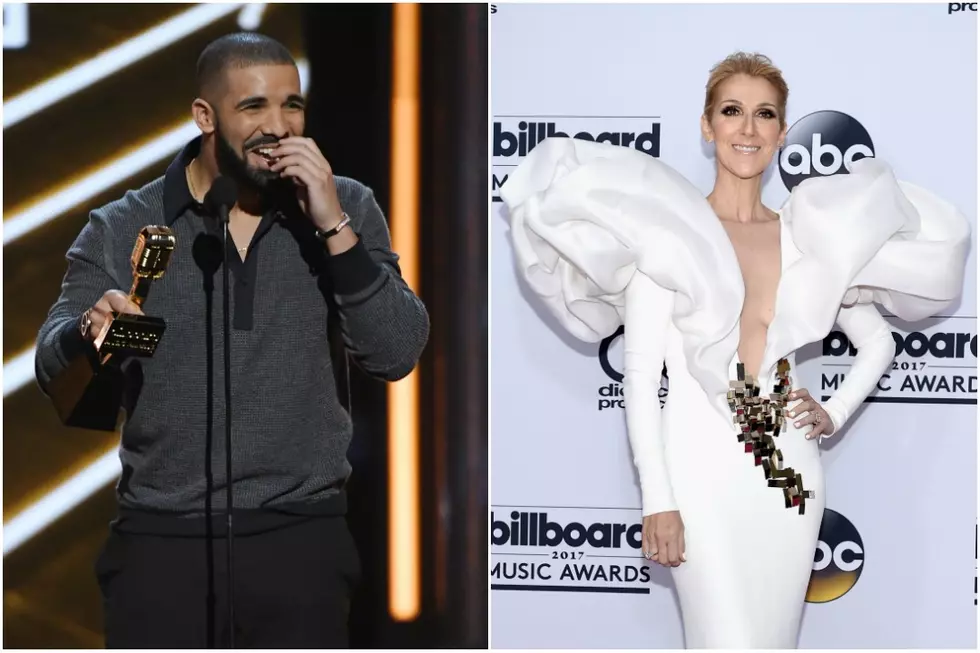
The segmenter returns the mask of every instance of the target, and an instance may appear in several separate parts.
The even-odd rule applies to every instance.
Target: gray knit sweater
[[[316,503],[340,492],[350,471],[346,456],[353,425],[338,396],[327,333],[328,317],[339,320],[347,350],[362,369],[380,379],[397,380],[415,367],[428,336],[428,316],[422,303],[401,278],[385,219],[370,189],[351,179],[336,177],[339,199],[361,241],[353,249],[334,257],[314,237],[310,220],[293,212],[272,212],[263,218],[244,263],[230,252],[231,358],[234,499],[236,510]],[[61,293],[39,332],[35,373],[42,389],[87,347],[78,330],[80,315],[112,288],[128,292],[133,281],[129,256],[142,226],[168,224],[176,237],[176,248],[164,277],[152,284],[143,313],[165,319],[167,328],[153,358],[132,360],[124,367],[126,416],[121,443],[122,477],[116,489],[122,508],[188,515],[203,513],[207,491],[206,461],[210,456],[212,477],[211,509],[221,511],[225,507],[224,383],[221,249],[218,222],[190,197],[183,168],[199,150],[197,138],[171,164],[166,175],[91,213],[89,220],[67,254],[68,266]],[[210,453],[208,457],[209,349],[212,355]],[[212,284],[210,349],[207,329],[208,285]]]

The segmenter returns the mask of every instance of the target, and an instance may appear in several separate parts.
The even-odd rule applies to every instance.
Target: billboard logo
[[[537,145],[547,138],[572,138],[632,148],[655,157],[659,156],[660,136],[660,124],[650,123],[647,131],[636,132],[631,130],[604,129],[598,132],[594,129],[571,129],[567,131],[558,130],[558,122],[519,120],[514,131],[505,130],[503,121],[494,121],[493,130],[493,158],[524,157]]]
[[[501,590],[650,594],[652,581],[648,562],[641,556],[642,526],[637,509],[601,508],[523,507],[494,505],[491,514],[491,590]]]
[[[633,148],[654,157],[660,157],[661,127],[658,117],[574,116],[496,116],[493,122],[492,150],[493,162],[491,174],[491,196],[493,201],[500,201],[499,190],[506,182],[508,174],[539,144],[547,138],[572,138]]]
[[[903,332],[892,327],[895,344],[895,358],[878,383],[877,392],[865,400],[870,403],[976,404],[977,378],[976,370],[977,342],[974,317],[951,316],[943,318],[928,318],[925,322],[928,326],[919,331]],[[834,329],[822,341],[822,365],[826,371],[821,372],[820,388],[823,402],[839,388],[847,374],[836,371],[841,368],[840,359],[856,356],[857,351],[843,332]],[[962,331],[950,329],[950,323],[963,325]]]

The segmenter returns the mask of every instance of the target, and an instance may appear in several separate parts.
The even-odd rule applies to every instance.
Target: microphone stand
[[[225,422],[227,529],[226,539],[228,568],[227,573],[229,648],[235,649],[234,620],[234,604],[233,511],[231,412],[230,349],[229,260],[228,248],[230,215],[228,206],[223,204],[219,208],[219,215],[223,225],[223,307],[224,353],[225,417]]]

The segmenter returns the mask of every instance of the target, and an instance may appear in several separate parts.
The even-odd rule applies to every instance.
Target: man
[[[336,175],[313,141],[304,137],[304,104],[297,67],[285,47],[268,37],[246,33],[222,37],[204,49],[197,64],[198,93],[191,110],[202,135],[185,147],[162,177],[91,213],[90,219],[67,254],[69,265],[59,298],[39,332],[36,363],[38,383],[50,395],[51,383],[79,356],[92,356],[96,337],[111,311],[163,318],[167,328],[152,358],[131,358],[122,366],[124,422],[120,454],[123,470],[117,489],[119,512],[96,568],[104,599],[107,646],[175,648],[225,646],[232,626],[236,647],[346,647],[349,593],[359,574],[358,557],[344,519],[344,485],[350,470],[346,457],[352,427],[337,390],[332,370],[345,361],[331,358],[327,321],[339,322],[346,350],[365,372],[384,380],[397,380],[413,370],[429,335],[426,309],[401,278],[383,214],[368,187]],[[231,403],[235,624],[227,623],[227,595],[224,358],[221,223],[201,202],[219,174],[233,179],[239,192],[229,225]],[[164,277],[155,281],[142,309],[127,298],[132,281],[130,258],[137,235],[147,224],[170,227],[177,243]]]

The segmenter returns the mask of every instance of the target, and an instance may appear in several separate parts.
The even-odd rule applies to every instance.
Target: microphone
[[[237,201],[238,191],[237,186],[231,178],[220,176],[214,180],[204,199],[204,206],[209,213],[216,214],[223,225],[223,296],[225,408],[226,488],[226,508],[227,530],[226,538],[228,566],[227,586],[228,590],[229,647],[235,649],[234,638],[235,627],[234,614],[234,568],[233,545],[233,494],[231,418],[230,325],[229,290],[229,258],[228,249],[230,210]]]

